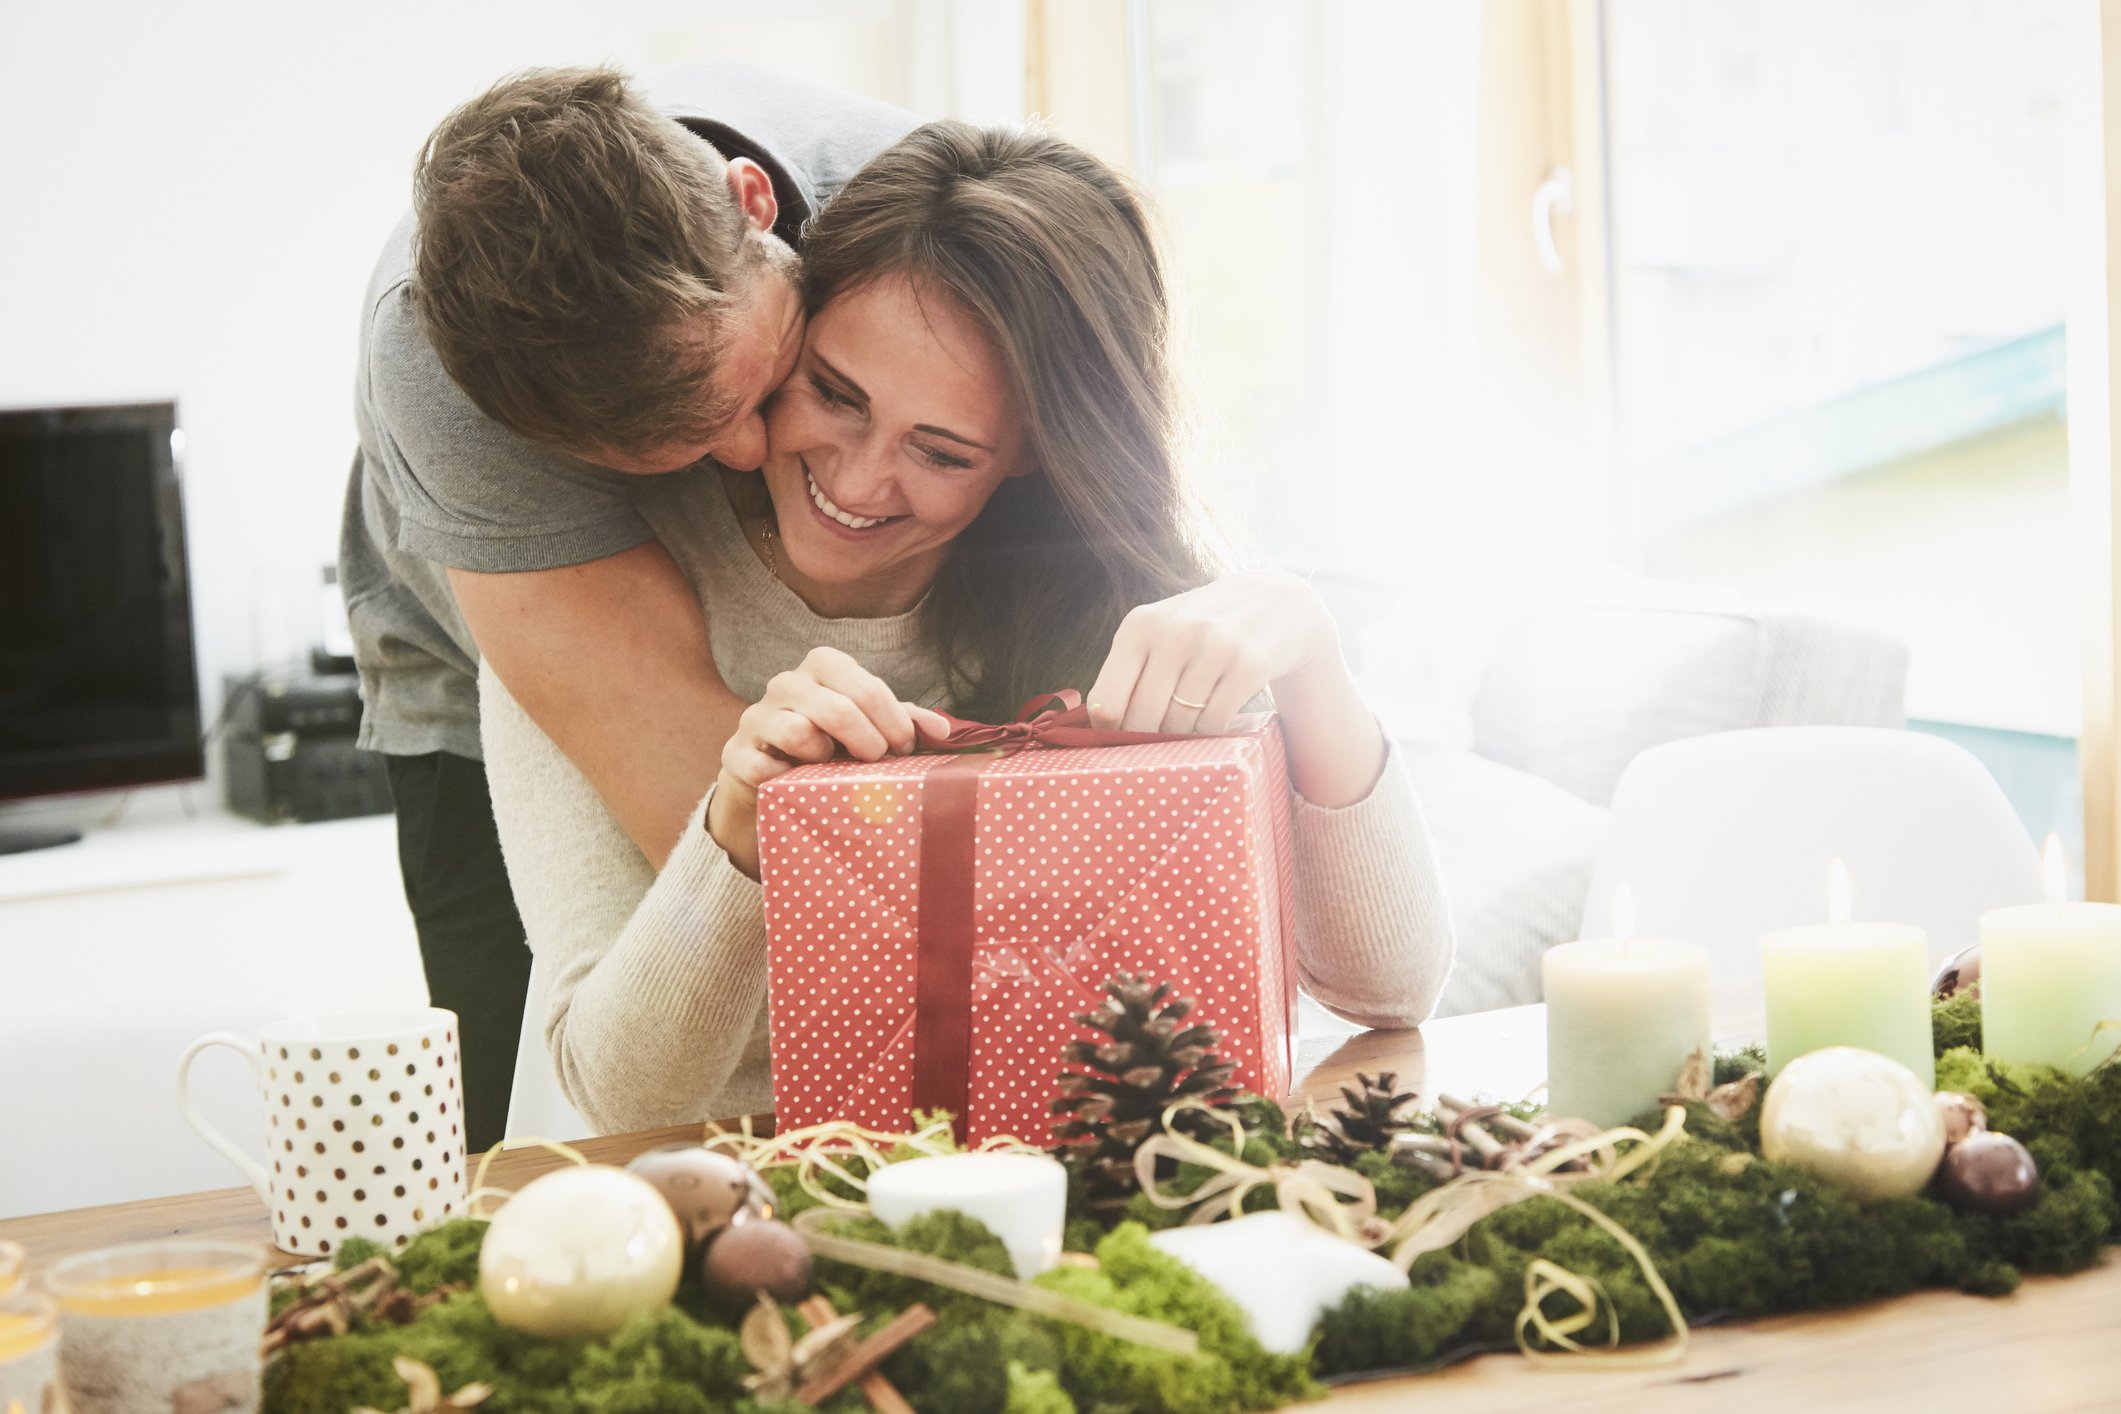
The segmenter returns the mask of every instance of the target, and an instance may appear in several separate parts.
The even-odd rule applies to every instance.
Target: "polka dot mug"
[[[205,1140],[244,1171],[273,1215],[274,1240],[283,1251],[312,1256],[328,1255],[356,1235],[393,1247],[463,1209],[467,1197],[458,1017],[444,1008],[299,1017],[271,1024],[252,1038],[222,1031],[201,1037],[186,1050],[177,1069],[178,1102],[185,1119]],[[250,1060],[265,1104],[266,1163],[212,1128],[190,1101],[187,1076],[195,1057],[215,1045],[233,1048]]]

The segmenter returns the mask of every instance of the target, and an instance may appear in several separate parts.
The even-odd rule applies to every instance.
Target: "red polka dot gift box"
[[[782,1129],[838,1120],[903,1130],[915,1109],[949,1108],[968,1144],[1002,1133],[1046,1144],[1062,1045],[1085,1031],[1073,1018],[1102,1004],[1101,984],[1121,972],[1170,982],[1220,1034],[1219,1054],[1236,1066],[1232,1083],[1276,1097],[1290,1084],[1296,1001],[1288,785],[1280,735],[1271,714],[1240,718],[1228,735],[1171,737],[1091,732],[1079,705],[994,729],[962,723],[949,744],[998,748],[802,766],[771,781],[760,791],[759,830],[769,949],[770,1028],[775,1118]],[[1080,746],[1117,738],[1133,744]]]

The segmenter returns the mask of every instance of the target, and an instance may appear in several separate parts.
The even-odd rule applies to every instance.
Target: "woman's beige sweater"
[[[583,777],[487,669],[481,672],[482,732],[496,818],[513,889],[545,991],[545,1015],[525,1017],[525,1026],[541,1026],[564,1093],[601,1132],[619,1132],[769,1109],[767,958],[761,887],[734,868],[706,831],[697,809],[660,874],[649,865]],[[1299,974],[1303,988],[1331,1010],[1361,1025],[1403,1028],[1425,1019],[1446,977],[1452,939],[1429,836],[1396,753],[1366,800],[1336,810],[1292,799]],[[821,619],[774,577],[750,547],[716,472],[650,478],[640,490],[641,509],[697,588],[706,611],[717,665],[731,690],[755,702],[773,674],[796,666],[815,645],[840,648],[891,684],[903,700],[946,707],[941,668],[920,638],[918,612],[882,619]]]

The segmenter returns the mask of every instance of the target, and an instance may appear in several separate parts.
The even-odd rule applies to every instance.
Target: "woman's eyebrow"
[[[810,356],[833,380],[842,385],[846,392],[865,405],[870,401],[864,389],[813,348]],[[938,426],[929,424],[917,424],[913,430],[942,438],[977,450],[991,452],[993,447]]]
[[[869,400],[866,391],[857,383],[840,370],[821,354],[812,349],[811,354],[812,359],[849,393],[858,400],[866,404]]]

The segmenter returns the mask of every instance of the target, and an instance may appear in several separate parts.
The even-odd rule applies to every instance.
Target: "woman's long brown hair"
[[[834,197],[806,234],[804,296],[812,315],[836,296],[887,275],[906,275],[922,293],[952,299],[987,332],[1007,372],[1032,474],[1006,479],[955,544],[927,600],[926,627],[951,676],[953,702],[965,714],[996,721],[1038,692],[1091,686],[1122,617],[1132,608],[1205,583],[1218,568],[1178,466],[1179,421],[1171,362],[1171,313],[1162,263],[1142,204],[1125,179],[1090,154],[1047,132],[942,121],[924,125],[871,161]]]

